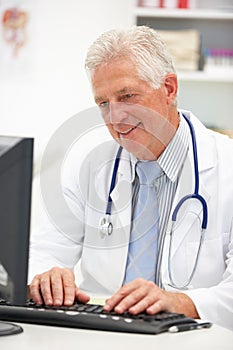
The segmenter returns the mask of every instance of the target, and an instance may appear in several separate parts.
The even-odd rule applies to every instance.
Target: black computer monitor
[[[0,298],[4,299],[15,305],[20,305],[25,304],[27,296],[26,288],[27,284],[28,262],[30,222],[31,194],[33,154],[33,139],[28,138],[0,136]]]

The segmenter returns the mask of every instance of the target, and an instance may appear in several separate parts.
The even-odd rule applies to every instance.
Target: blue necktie
[[[144,162],[138,162],[136,166],[136,171],[138,175],[140,184],[137,203],[135,207],[132,229],[130,239],[125,279],[124,283],[127,283],[139,277],[148,280],[155,281],[158,233],[159,223],[158,203],[154,185],[155,181],[160,175],[162,171],[158,164],[155,161],[151,162],[148,161]]]

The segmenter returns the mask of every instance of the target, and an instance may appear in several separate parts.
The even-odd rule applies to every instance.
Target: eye
[[[105,101],[98,103],[99,108],[103,109],[109,106],[109,102]]]
[[[123,102],[127,102],[126,103],[128,102],[131,103],[131,101],[133,101],[136,95],[132,93],[126,93],[128,94],[124,94],[121,98],[121,101]]]
[[[135,95],[133,94],[129,93],[125,95],[124,94],[123,99],[129,99],[133,97]]]

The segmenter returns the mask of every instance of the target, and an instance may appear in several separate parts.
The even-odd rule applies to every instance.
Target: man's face
[[[113,138],[128,151],[135,155],[138,159],[150,160],[157,159],[167,145],[174,133],[177,126],[170,116],[170,104],[168,97],[168,90],[166,84],[162,83],[161,87],[156,90],[146,83],[138,78],[135,66],[131,61],[123,60],[121,61],[111,62],[96,69],[92,77],[92,83],[95,101],[100,108],[105,122]]]

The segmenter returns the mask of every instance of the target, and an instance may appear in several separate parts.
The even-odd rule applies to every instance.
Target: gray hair
[[[90,47],[87,53],[85,64],[85,68],[90,75],[98,66],[109,63],[109,61],[121,58],[125,58],[129,59],[134,63],[136,63],[136,67],[139,79],[145,81],[155,89],[159,88],[166,74],[171,73],[175,73],[171,57],[165,44],[158,33],[153,29],[146,26],[134,26],[128,29],[117,29],[111,30],[101,35]]]

